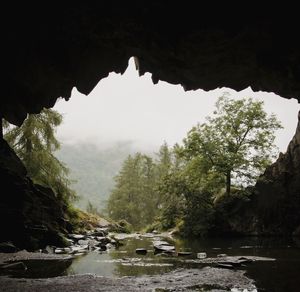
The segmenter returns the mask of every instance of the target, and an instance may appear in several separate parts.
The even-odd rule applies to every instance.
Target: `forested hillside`
[[[72,186],[80,197],[78,201],[74,203],[81,209],[86,209],[89,202],[100,211],[104,208],[106,199],[107,199],[114,184],[113,178],[119,170],[122,162],[129,154],[133,152],[131,143],[124,142],[115,144],[110,147],[103,149],[91,144],[78,144],[74,145],[66,144],[62,144],[61,149],[56,152],[56,157],[63,161],[70,170],[70,177],[73,181]]]

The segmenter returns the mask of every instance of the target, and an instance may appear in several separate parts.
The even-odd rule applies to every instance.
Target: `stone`
[[[155,241],[154,240],[153,245],[155,252],[164,252],[171,253],[175,252],[175,246],[169,244],[168,242],[164,241]]]
[[[177,254],[179,255],[177,256],[187,256],[192,255],[192,252],[183,251],[179,251]]]
[[[99,228],[99,227],[95,229],[94,232],[94,233],[98,233],[97,232],[104,234],[101,236],[107,236],[109,234],[108,230],[110,229],[107,227]],[[104,220],[102,217],[101,220]]]
[[[79,240],[84,239],[87,237],[85,235],[79,234],[69,234],[69,237],[72,239]]]
[[[0,244],[0,252],[9,253],[13,253],[17,251],[17,249],[13,243],[9,242],[3,242],[1,243]]]
[[[101,252],[102,251],[106,251],[107,250],[107,246],[103,244],[102,244],[98,246]]]
[[[114,246],[110,243],[108,243],[105,245],[107,250],[114,248]]]
[[[87,253],[82,252],[78,252],[73,255],[76,257],[77,257],[85,255]]]
[[[201,253],[197,253],[197,258],[202,259],[207,257],[207,256],[206,252],[199,252]]]
[[[226,263],[218,263],[217,266],[218,268],[233,269],[234,269],[234,266],[232,264]]]
[[[78,244],[82,246],[87,245],[89,245],[90,240],[86,240],[80,239],[79,241],[78,239]]]
[[[88,245],[84,245],[86,246],[72,246],[71,249],[72,249],[71,253],[74,254],[83,252],[87,252],[88,248]]]
[[[137,254],[143,254],[143,255],[147,254],[147,249],[143,248],[137,248],[136,251]]]

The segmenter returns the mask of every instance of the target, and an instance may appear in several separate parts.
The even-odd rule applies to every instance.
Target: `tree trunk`
[[[228,171],[226,175],[226,194],[229,195],[230,195],[231,191],[231,171]]]

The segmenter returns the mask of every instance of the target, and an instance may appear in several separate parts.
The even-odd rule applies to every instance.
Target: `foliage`
[[[123,233],[131,233],[133,230],[134,232],[133,227],[130,223],[123,219],[122,219],[118,221],[111,221],[110,229],[109,227],[110,232]]]
[[[138,229],[153,221],[159,204],[157,192],[154,190],[156,175],[155,166],[152,159],[148,156],[138,153],[133,156],[129,155],[124,162],[119,174],[115,177],[116,185],[112,192],[108,201],[108,208],[109,216],[114,220],[119,220],[123,219],[133,225],[133,227]]]
[[[166,177],[160,187],[160,192],[165,194],[169,198],[162,211],[161,218],[161,223],[163,228],[166,229],[174,228],[179,222],[183,221],[180,228],[183,233],[188,235],[199,236],[204,235],[210,226],[213,216],[212,190],[216,187],[211,186],[208,182],[207,175],[203,173],[201,169],[202,165],[198,158],[189,161],[181,159],[180,167],[174,168],[172,172]]]
[[[70,187],[70,181],[68,178],[68,170],[65,165],[54,156],[53,152],[60,148],[60,144],[55,136],[55,128],[60,125],[62,121],[62,115],[51,109],[45,109],[39,114],[30,114],[20,127],[12,127],[6,123],[4,124],[5,128],[5,133],[4,137],[22,161],[27,169],[28,175],[34,182],[53,189],[57,196],[66,201],[72,200],[76,198],[75,192]]]
[[[161,222],[156,219],[155,218],[154,222],[148,225],[144,228],[143,229],[142,231],[146,233],[150,233],[154,231],[161,231]]]
[[[252,98],[236,100],[231,99],[225,94],[218,99],[213,117],[208,117],[206,123],[199,124],[190,131],[184,141],[183,154],[188,159],[192,159],[195,157],[201,157],[203,167],[210,171],[219,175],[223,175],[226,180],[226,191],[229,195],[233,178],[235,183],[247,184],[252,183],[271,161],[275,154],[273,150],[274,148],[275,130],[282,128],[281,124],[277,119],[274,114],[268,116],[263,109],[263,102],[257,101],[253,101]]]
[[[169,172],[172,164],[172,156],[168,145],[164,143],[157,154],[155,160],[148,156],[137,152],[134,156],[129,155],[126,160],[125,160],[119,173],[115,178],[116,184],[110,195],[108,202],[108,212],[110,217],[114,220],[118,220],[123,219],[129,222],[135,229],[139,229],[153,222],[160,213],[167,198],[159,193],[158,189],[159,181],[163,179]]]
[[[161,147],[154,160],[139,153],[126,159],[116,179],[116,185],[109,198],[109,214],[114,219],[124,219],[131,223],[134,228],[146,227],[146,231],[172,229],[184,236],[202,236],[219,229],[215,226],[223,220],[226,227],[226,215],[236,214],[249,203],[250,197],[244,189],[245,185],[253,183],[260,173],[270,162],[274,155],[274,132],[282,127],[274,115],[268,115],[263,109],[263,103],[249,99],[232,100],[225,94],[218,99],[213,116],[207,118],[205,123],[193,127],[188,133],[181,146],[177,145],[170,149],[165,142]],[[150,216],[148,210],[152,210]]]
[[[100,215],[89,213],[71,206],[69,206],[67,215],[71,225],[73,226],[73,232],[77,233],[81,233],[86,231],[87,230],[92,230],[98,227],[99,227],[99,222],[101,219]]]

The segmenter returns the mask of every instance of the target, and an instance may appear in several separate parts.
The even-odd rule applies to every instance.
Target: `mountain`
[[[109,147],[102,149],[92,144],[62,144],[61,149],[55,153],[56,157],[64,163],[70,170],[70,179],[74,180],[71,186],[81,198],[74,204],[81,209],[86,209],[89,200],[99,211],[104,208],[110,192],[114,185],[114,177],[120,169],[122,163],[127,156],[135,152],[130,142],[120,142],[114,144]]]

